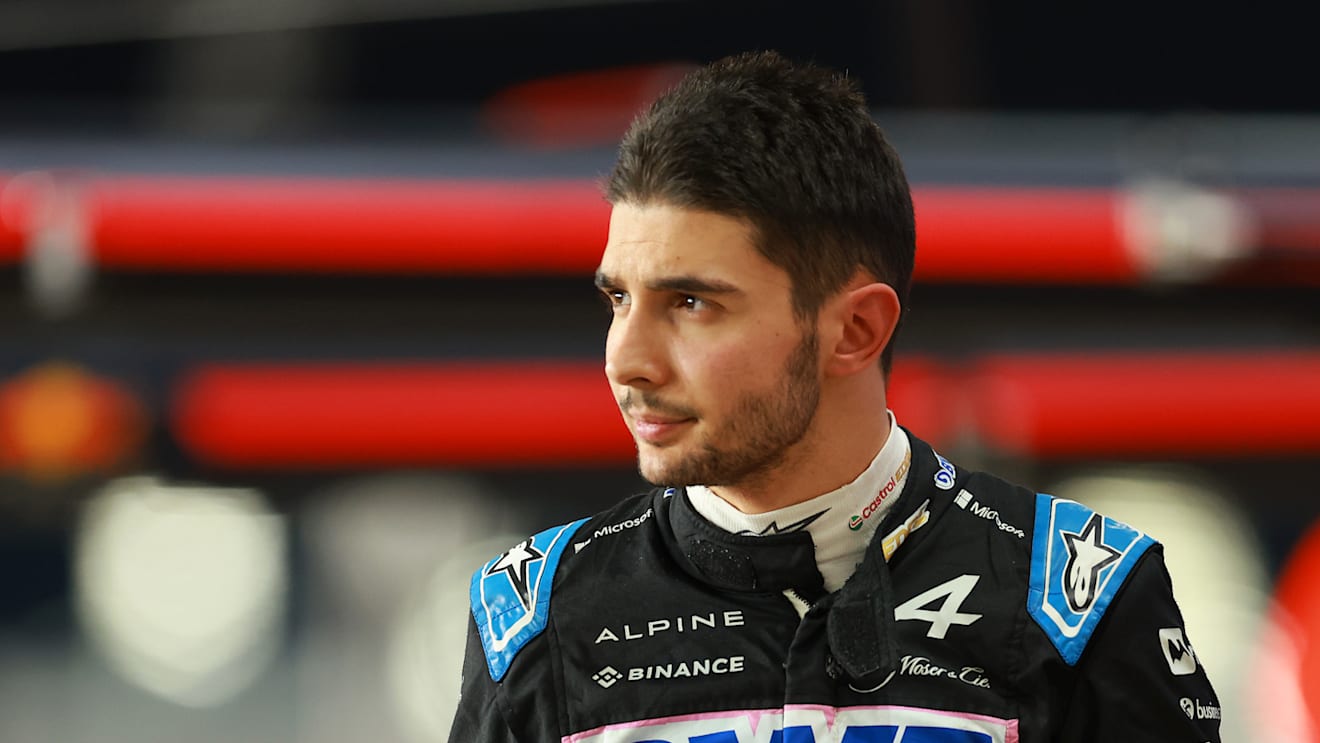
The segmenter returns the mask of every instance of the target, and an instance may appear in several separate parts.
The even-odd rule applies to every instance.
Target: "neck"
[[[743,513],[754,514],[788,507],[837,489],[855,480],[870,464],[889,438],[890,426],[882,381],[879,386],[858,384],[848,388],[831,390],[822,395],[821,403],[811,425],[801,441],[791,447],[782,460],[769,469],[755,473],[735,483],[709,487],[711,491]]]

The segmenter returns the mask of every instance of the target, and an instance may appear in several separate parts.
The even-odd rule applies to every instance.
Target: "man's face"
[[[751,242],[751,229],[742,221],[718,214],[658,204],[643,206],[620,204],[615,207],[597,281],[613,312],[606,348],[606,373],[625,420],[637,443],[640,474],[655,484],[737,486],[769,479],[777,468],[793,463],[814,418],[822,387],[817,335],[794,316],[789,275],[760,255]]]

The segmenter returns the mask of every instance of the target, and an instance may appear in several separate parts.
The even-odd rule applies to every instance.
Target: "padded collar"
[[[793,590],[810,603],[828,608],[827,629],[829,643],[836,667],[855,682],[877,683],[898,666],[898,652],[894,638],[894,598],[889,565],[884,556],[883,539],[922,509],[927,509],[931,523],[939,519],[952,501],[952,494],[966,478],[926,444],[909,433],[912,449],[912,466],[896,505],[878,529],[856,571],[838,592],[826,596],[816,562],[811,534],[799,532],[761,536],[736,535],[715,526],[698,514],[682,489],[671,488],[661,494],[656,513],[668,512],[667,522],[685,570],[703,582],[723,590],[773,592]],[[929,525],[910,534],[904,548],[924,539],[933,528]],[[905,550],[900,547],[890,559],[900,562]]]
[[[814,544],[808,532],[796,532],[761,536],[739,535],[728,532],[710,523],[695,510],[683,489],[669,489],[665,494],[669,501],[669,523],[674,533],[676,545],[688,564],[689,571],[707,583],[725,590],[779,592],[792,589],[811,601],[824,594],[823,580],[816,566]]]

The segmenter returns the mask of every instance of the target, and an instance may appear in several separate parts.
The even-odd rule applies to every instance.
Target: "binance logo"
[[[609,688],[625,677],[613,667],[607,666],[592,675],[592,679],[603,688]]]

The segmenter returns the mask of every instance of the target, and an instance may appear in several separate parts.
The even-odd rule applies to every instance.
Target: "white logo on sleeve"
[[[1222,711],[1220,707],[1208,702],[1202,706],[1200,699],[1188,698],[1185,697],[1180,700],[1180,705],[1189,718],[1193,720],[1203,719],[1222,720]]]
[[[1197,670],[1198,664],[1193,648],[1186,638],[1183,629],[1179,627],[1161,628],[1158,633],[1162,650],[1171,671],[1172,675],[1191,675]]]

